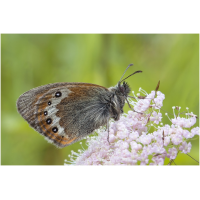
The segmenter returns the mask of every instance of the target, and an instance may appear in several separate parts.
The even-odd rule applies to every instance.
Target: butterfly
[[[67,82],[49,84],[31,89],[20,96],[17,101],[17,108],[19,113],[29,124],[33,128],[47,139],[51,143],[60,148],[70,145],[86,137],[100,127],[106,125],[108,129],[108,143],[109,141],[109,121],[112,117],[115,121],[119,120],[120,116],[123,112],[123,108],[126,100],[128,103],[127,97],[131,90],[128,84],[123,81],[132,75],[143,71],[137,71],[122,80],[123,77],[128,68],[134,64],[130,64],[126,69],[120,80],[116,86],[108,88],[94,84],[89,83]]]

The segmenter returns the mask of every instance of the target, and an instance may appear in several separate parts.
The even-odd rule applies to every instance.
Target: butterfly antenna
[[[143,71],[140,70],[138,71],[136,71],[127,77],[122,80],[121,82],[120,80],[120,84],[122,82],[131,76],[137,73],[141,73]]]
[[[124,72],[122,76],[122,77],[121,77],[119,82],[121,82],[121,80],[128,69],[130,66],[133,66],[133,64],[129,64],[125,71]]]

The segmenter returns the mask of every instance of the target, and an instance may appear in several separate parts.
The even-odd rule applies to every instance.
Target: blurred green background
[[[181,111],[184,111],[187,106],[191,111],[199,116],[199,34],[3,34],[1,37],[1,142],[1,165],[62,165],[72,150],[76,151],[81,148],[79,142],[62,149],[58,149],[49,143],[38,133],[29,127],[28,123],[18,114],[16,107],[16,101],[21,94],[33,88],[38,86],[56,82],[84,82],[93,83],[107,87],[116,85],[127,66],[131,63],[135,65],[129,69],[126,75],[137,70],[142,70],[143,74],[137,74],[127,80],[133,91],[138,92],[139,86],[148,92],[154,90],[159,80],[161,81],[159,90],[165,94],[165,97],[163,109],[172,112],[171,106],[181,106]],[[192,165],[198,164],[185,154],[179,154],[176,160],[176,164],[183,165],[185,164]],[[193,146],[190,155],[199,161],[199,137],[195,136],[196,139],[191,141]],[[165,117],[163,122],[170,124],[169,120]],[[199,127],[199,119],[195,125]],[[124,112],[128,111],[127,105]],[[166,165],[169,160],[165,160]]]

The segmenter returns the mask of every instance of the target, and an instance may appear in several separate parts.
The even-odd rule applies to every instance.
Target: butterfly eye
[[[50,102],[49,100],[48,105],[51,105],[51,101]]]
[[[59,128],[55,127],[51,129],[53,130],[52,131],[55,133],[59,130],[57,129]]]
[[[120,86],[120,89],[121,93],[124,93],[124,87],[122,86]]]
[[[51,118],[48,118],[46,121],[47,124],[51,124],[52,121]]]
[[[62,93],[60,92],[56,92],[55,95],[55,97],[61,97]]]

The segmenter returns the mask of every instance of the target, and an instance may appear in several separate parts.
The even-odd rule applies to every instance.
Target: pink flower
[[[191,132],[193,135],[199,135],[200,134],[200,130],[199,127],[196,127],[192,129]]]
[[[112,133],[110,136],[109,134],[109,142],[111,143],[115,142],[116,138]]]
[[[164,158],[162,158],[162,157],[158,155],[159,156],[155,156],[151,159],[155,162],[151,164],[158,165],[163,165],[164,163]]]
[[[146,111],[149,107],[150,105],[150,101],[146,99],[142,99],[138,101],[134,108],[137,112],[142,112]]]
[[[151,145],[147,145],[149,146],[144,146],[143,148],[143,152],[147,155],[151,155],[153,153],[153,149]]]
[[[190,142],[188,143],[184,141],[180,147],[179,146],[179,150],[181,150],[184,154],[185,152],[185,154],[190,152],[192,146]]]
[[[147,99],[154,99],[155,97],[155,91],[151,91],[151,93],[147,95]]]
[[[137,151],[142,149],[142,145],[137,143],[134,141],[133,141],[130,143],[132,151]]]
[[[168,151],[168,155],[170,159],[175,159],[177,155],[177,149],[174,147],[170,148]]]
[[[168,146],[170,142],[170,138],[171,137],[167,136],[165,137],[164,138],[164,146]]]
[[[185,125],[184,126],[185,128],[189,128],[195,124],[196,122],[196,117],[192,117],[185,120]]]
[[[180,144],[183,140],[183,139],[182,135],[176,134],[175,134],[171,136],[171,140],[174,145],[176,145]]]
[[[162,114],[160,113],[158,113],[155,111],[151,114],[154,115],[150,117],[150,120],[155,122],[153,123],[159,124],[159,122],[160,122],[162,118]]]
[[[183,135],[186,139],[194,137],[194,132],[193,131],[189,132],[188,130],[183,130]]]
[[[155,143],[153,144],[152,145],[152,151],[156,154],[162,154],[166,152],[165,147],[164,149],[163,145],[158,144],[160,143]]]
[[[151,134],[146,134],[148,135],[144,134],[140,136],[137,140],[139,142],[145,145],[150,144],[153,137]]]
[[[137,131],[133,131],[129,133],[129,137],[127,139],[128,144],[129,143],[134,140],[135,140],[139,137],[139,133]]]
[[[154,99],[154,103],[156,104],[152,105],[156,108],[154,109],[160,109],[163,105],[163,97],[159,96],[156,96],[158,97]]]
[[[157,95],[159,98],[160,99],[163,101],[165,99],[165,95],[159,91],[157,91]]]
[[[178,117],[174,119],[172,119],[172,123],[181,127],[185,128],[189,128],[195,124],[196,122],[196,117],[191,117],[187,119],[179,117]]]
[[[149,160],[148,157],[148,155],[146,153],[142,152],[139,157],[138,160],[142,162],[139,164],[143,165],[147,164]]]
[[[123,139],[127,137],[128,137],[129,133],[130,132],[126,129],[122,130],[121,130],[117,132],[117,136],[119,139]]]

